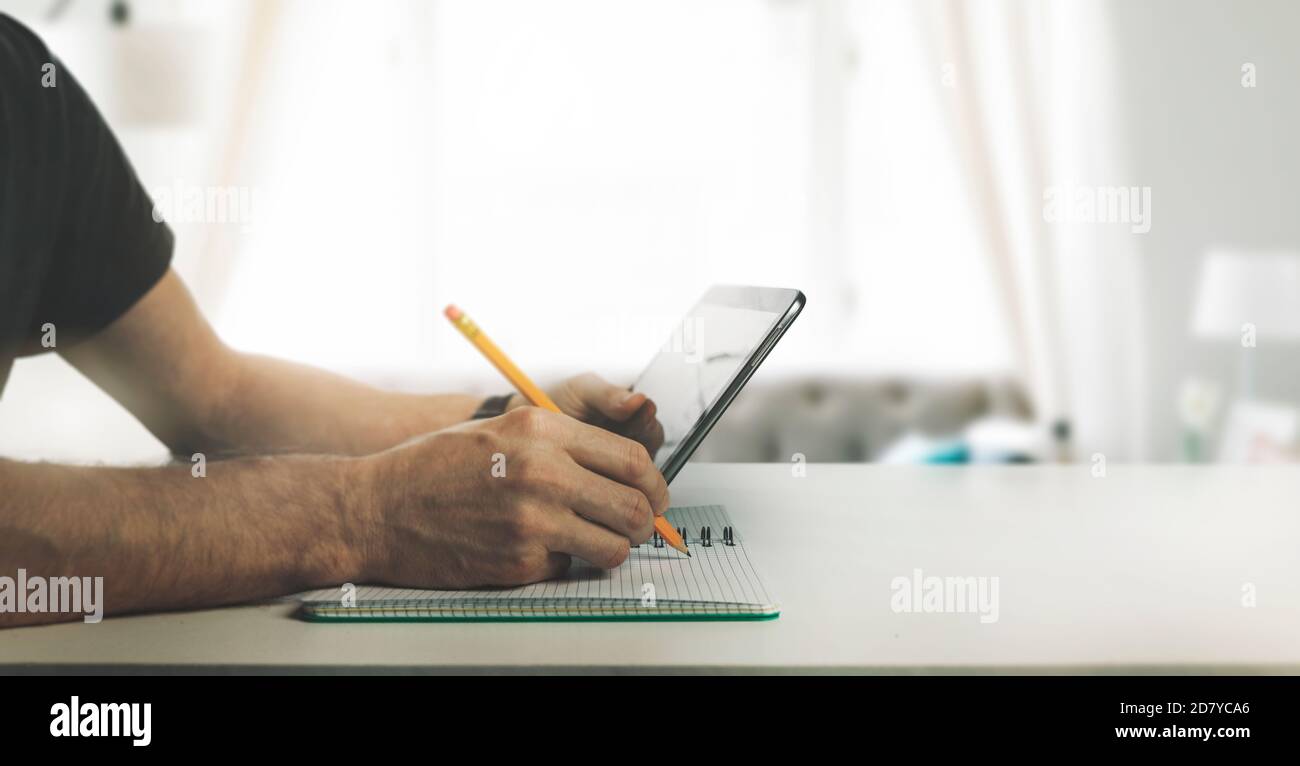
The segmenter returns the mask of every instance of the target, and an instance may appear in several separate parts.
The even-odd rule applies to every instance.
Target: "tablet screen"
[[[743,372],[746,364],[791,305],[772,301],[772,291],[759,290],[752,300],[746,300],[748,288],[727,289],[725,303],[714,300],[716,289],[690,311],[635,384],[633,390],[646,394],[657,405],[657,416],[664,429],[664,443],[655,456],[656,465],[662,470],[734,379]]]

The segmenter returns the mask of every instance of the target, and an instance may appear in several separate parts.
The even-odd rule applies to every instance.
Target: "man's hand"
[[[574,555],[602,568],[614,568],[628,558],[630,543],[640,544],[651,538],[654,517],[668,509],[668,486],[640,443],[540,408],[523,407],[499,417],[467,423],[412,440],[402,446],[359,460],[361,496],[370,498],[364,524],[364,580],[398,585],[450,588],[531,583],[563,574]]]
[[[603,428],[641,443],[653,459],[664,441],[663,425],[658,421],[656,404],[641,393],[634,393],[609,383],[593,373],[586,373],[566,380],[547,393],[565,414],[589,424]],[[529,405],[518,393],[511,397],[507,412]]]

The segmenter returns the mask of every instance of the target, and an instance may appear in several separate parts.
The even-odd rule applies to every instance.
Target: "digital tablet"
[[[712,287],[678,325],[671,338],[634,384],[632,391],[643,393],[655,403],[665,439],[654,460],[667,482],[671,482],[801,311],[806,298],[799,290],[725,285]]]

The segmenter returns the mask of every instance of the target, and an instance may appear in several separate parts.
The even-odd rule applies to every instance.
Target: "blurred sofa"
[[[752,384],[744,390],[698,450],[694,460],[708,462],[788,462],[795,453],[802,453],[808,462],[872,462],[907,433],[936,437],[959,436],[971,422],[991,418],[1028,421],[1033,413],[1021,385],[1009,379],[983,378],[933,380],[884,377],[876,379],[811,379]]]

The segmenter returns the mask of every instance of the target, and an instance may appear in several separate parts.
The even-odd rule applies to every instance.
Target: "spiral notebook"
[[[357,587],[354,593],[338,587],[302,594],[301,616],[312,621],[467,621],[596,620],[756,620],[777,618],[779,610],[756,571],[740,535],[722,505],[671,508],[666,515],[682,533],[693,556],[688,557],[667,546],[657,537],[632,549],[628,560],[615,570],[602,570],[576,560],[563,578],[515,588],[462,590],[427,590],[369,586]]]

